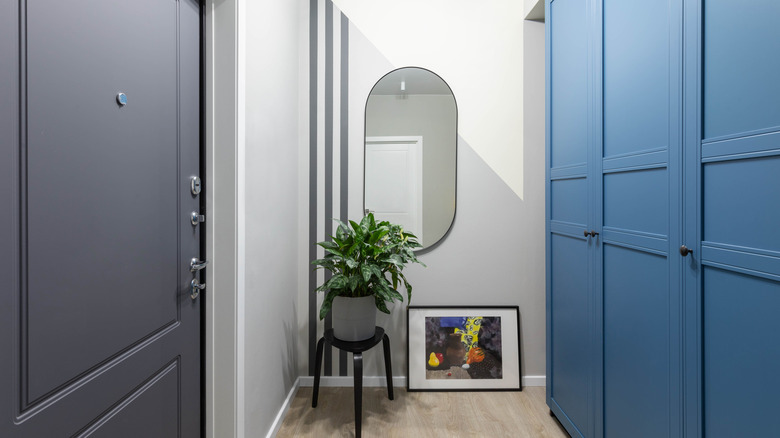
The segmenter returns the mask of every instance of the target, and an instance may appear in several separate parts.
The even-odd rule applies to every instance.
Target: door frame
[[[203,4],[202,49],[203,113],[201,170],[205,181],[205,210],[206,214],[204,246],[206,259],[211,261],[206,270],[207,288],[203,296],[203,325],[202,425],[204,437],[244,437],[244,411],[244,327],[242,310],[244,306],[244,201],[244,170],[239,164],[244,161],[245,149],[245,71],[244,67],[245,27],[245,3],[239,0],[204,0]]]

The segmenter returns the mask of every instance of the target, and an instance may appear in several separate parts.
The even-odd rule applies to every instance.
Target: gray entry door
[[[190,281],[201,274],[190,272],[190,260],[199,255],[199,226],[191,224],[190,213],[198,210],[199,198],[190,192],[190,178],[199,172],[199,42],[200,4],[192,0],[74,0],[64,1],[0,0],[0,437],[198,437],[200,433],[200,299],[190,297]],[[119,103],[118,93],[124,93],[126,104]]]

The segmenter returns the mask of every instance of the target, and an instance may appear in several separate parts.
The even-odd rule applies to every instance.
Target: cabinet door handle
[[[684,245],[682,245],[679,250],[681,255],[682,256],[684,257],[690,254],[691,253],[694,251],[688,248]]]
[[[584,230],[584,237],[586,237],[587,238],[590,234],[588,230]]]
[[[595,230],[591,230],[589,234],[590,234],[591,237],[595,237],[595,236],[599,235],[599,233],[594,231]]]

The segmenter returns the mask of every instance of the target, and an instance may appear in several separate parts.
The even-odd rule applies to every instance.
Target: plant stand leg
[[[323,346],[325,339],[323,336],[318,342],[316,352],[315,372],[312,405],[313,409],[317,407],[320,378],[322,362],[323,350]]]
[[[354,369],[354,401],[356,438],[360,438],[361,436],[362,397],[362,377],[363,372],[362,367],[362,353],[353,353]]]
[[[391,362],[391,358],[389,337],[384,333],[383,339],[384,359],[385,363],[386,377],[387,381],[388,397],[390,400],[394,400],[393,387],[393,382]]]

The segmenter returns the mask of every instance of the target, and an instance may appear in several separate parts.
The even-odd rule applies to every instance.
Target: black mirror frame
[[[362,140],[363,142],[363,178],[362,182],[363,188],[363,193],[362,212],[366,211],[365,199],[366,185],[366,149],[365,144],[367,132],[367,112],[369,99],[374,89],[384,78],[393,73],[403,69],[413,68],[423,70],[439,78],[448,88],[455,104],[455,143],[454,147],[455,157],[455,187],[454,191],[455,195],[455,200],[452,219],[447,229],[440,239],[430,245],[427,245],[414,252],[419,255],[424,254],[436,248],[447,238],[451,231],[456,220],[457,215],[458,193],[458,144],[460,138],[458,132],[458,107],[457,100],[454,93],[449,85],[441,76],[429,69],[423,67],[413,66],[405,66],[390,71],[383,75],[372,87],[365,100],[364,111],[364,127]]]

